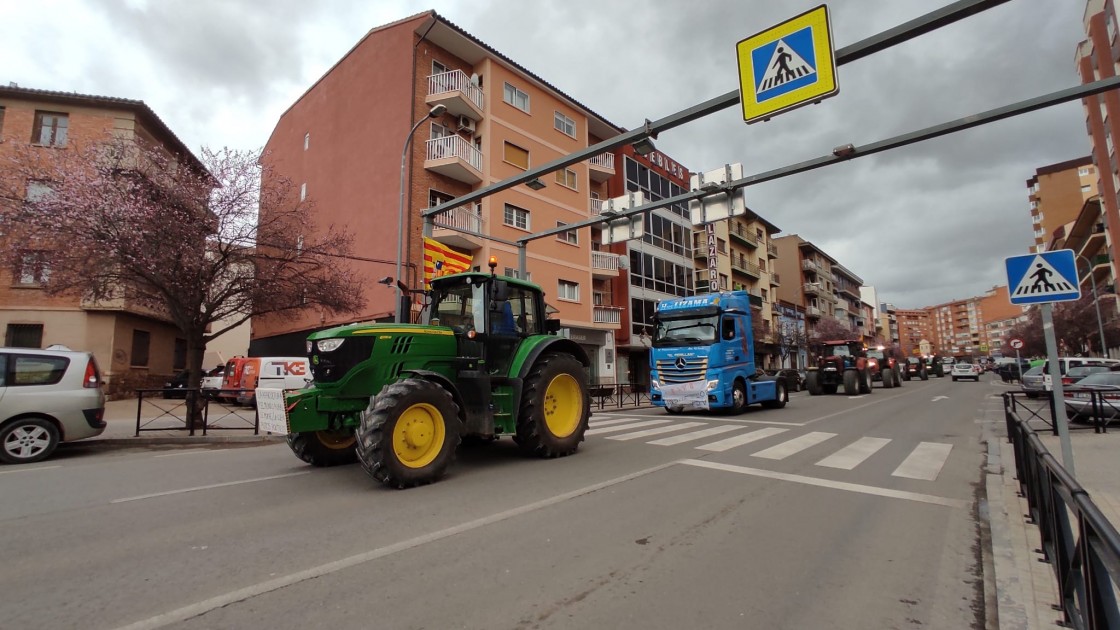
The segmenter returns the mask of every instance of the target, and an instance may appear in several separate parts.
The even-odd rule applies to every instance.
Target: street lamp
[[[1103,324],[1101,314],[1095,279],[1092,274],[1092,264],[1090,260],[1078,254],[1076,259],[1083,260],[1087,263],[1087,274],[1091,283],[1093,295],[1093,299],[1096,311],[1101,347],[1101,356],[1107,355],[1107,350],[1103,328]]]
[[[398,236],[395,277],[397,281],[396,294],[395,322],[404,323],[404,310],[402,306],[401,274],[404,236],[405,177],[407,152],[413,135],[424,121],[441,116],[446,112],[446,105],[438,104],[431,108],[427,115],[415,123],[406,137],[402,150],[400,172],[400,190],[398,214]]]

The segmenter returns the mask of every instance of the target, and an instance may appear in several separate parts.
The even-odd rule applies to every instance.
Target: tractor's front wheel
[[[327,467],[354,463],[357,459],[355,447],[357,441],[352,431],[311,431],[287,435],[287,443],[293,452],[298,458],[311,465],[319,467]]]
[[[805,381],[805,386],[810,395],[813,396],[821,395],[823,392],[820,380],[819,373],[815,371],[812,371],[807,373]]]
[[[844,370],[843,377],[843,384],[845,395],[854,396],[860,393],[860,387],[859,378],[856,370]]]
[[[590,415],[590,404],[587,373],[583,365],[572,356],[563,354],[547,354],[534,365],[525,381],[514,440],[525,452],[544,458],[550,458],[569,455],[577,450],[587,428]]]
[[[373,398],[361,418],[361,423],[357,433],[357,456],[370,478],[395,488],[407,488],[436,481],[443,476],[461,439],[460,432],[459,408],[448,391],[436,383],[419,379],[406,379],[389,385]]]

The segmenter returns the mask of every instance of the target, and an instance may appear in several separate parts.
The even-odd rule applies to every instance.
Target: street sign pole
[[[1074,462],[1067,418],[1065,413],[1064,390],[1061,378],[1057,345],[1052,316],[1052,303],[1044,303],[1040,305],[1043,330],[1047,351],[1049,371],[1052,385],[1051,397],[1051,405],[1052,417],[1060,439],[1063,466],[1070,475],[1075,477]]]

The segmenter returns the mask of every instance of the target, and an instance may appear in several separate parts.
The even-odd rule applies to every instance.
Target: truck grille
[[[657,361],[658,374],[662,383],[681,383],[701,380],[705,378],[708,362],[707,356],[700,358],[686,358],[682,368],[678,368],[676,364],[677,358],[661,359]]]
[[[314,382],[319,383],[332,383],[340,380],[359,363],[370,358],[375,340],[371,337],[348,337],[338,349],[331,352],[314,352],[309,356]]]

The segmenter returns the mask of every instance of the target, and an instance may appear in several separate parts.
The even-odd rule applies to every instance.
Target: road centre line
[[[116,504],[172,495],[204,490],[258,482],[309,474],[313,471],[301,471],[299,472],[291,473],[251,479],[241,480],[174,490],[112,500],[109,504]]]
[[[693,459],[677,460],[680,464],[778,480],[865,494],[959,508],[967,508],[969,503],[965,501],[925,494],[830,480],[804,476]]]
[[[185,621],[223,607],[287,587],[407,550],[552,506],[674,466],[678,462],[669,462],[548,498],[392,544],[349,556],[338,560],[262,582],[173,610],[117,628],[117,630],[150,630]]]
[[[21,468],[10,470],[0,471],[0,475],[5,474],[17,473],[26,472],[32,472],[37,471],[54,469],[61,468],[61,465],[53,465],[51,466],[44,466],[32,468]]]

